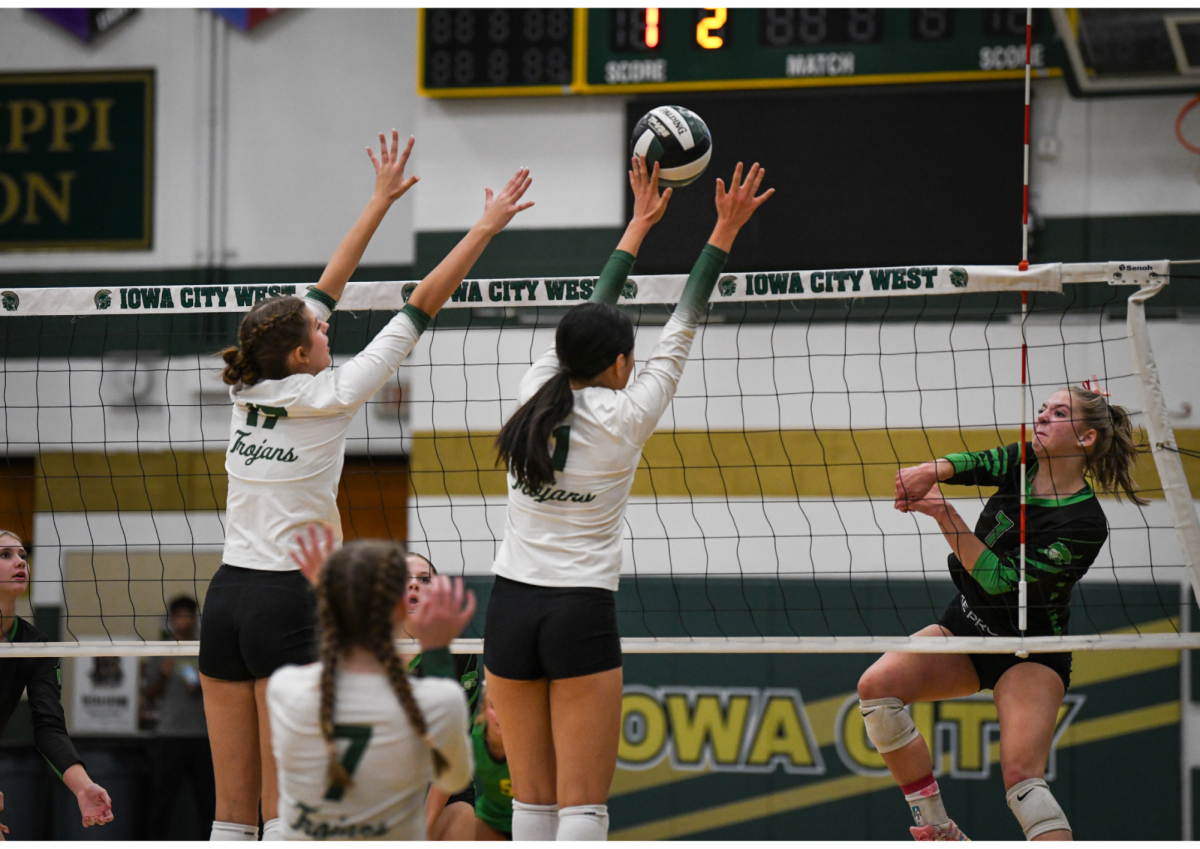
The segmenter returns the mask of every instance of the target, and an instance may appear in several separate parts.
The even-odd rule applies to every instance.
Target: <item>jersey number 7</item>
[[[372,735],[372,725],[334,725],[333,734],[335,739],[345,739],[349,740],[349,745],[341,759],[341,763],[348,776],[352,777],[363,755]],[[331,783],[324,795],[324,800],[338,802],[343,798],[346,788]]]

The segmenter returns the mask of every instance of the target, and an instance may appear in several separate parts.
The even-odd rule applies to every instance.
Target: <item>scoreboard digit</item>
[[[570,93],[574,67],[575,31],[575,13],[573,9],[449,9],[418,9],[418,92],[424,95],[442,97],[471,97],[501,95],[537,95]]]

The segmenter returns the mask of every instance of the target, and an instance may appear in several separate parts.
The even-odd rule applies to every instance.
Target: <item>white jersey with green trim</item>
[[[228,476],[227,516],[223,563],[258,570],[289,571],[298,568],[289,556],[299,532],[309,523],[320,522],[332,526],[336,542],[341,543],[342,533],[336,497],[343,465],[346,434],[358,409],[388,381],[419,339],[423,315],[406,306],[376,336],[363,351],[344,364],[316,375],[295,374],[280,380],[263,380],[250,387],[240,383],[229,389],[233,407],[225,466]],[[324,304],[309,299],[310,308],[322,319],[330,314]]]
[[[279,780],[279,811],[286,839],[350,839],[425,840],[425,794],[431,782],[451,795],[469,786],[474,766],[466,703],[457,680],[434,678],[408,679],[431,739],[449,764],[435,779],[431,750],[412,728],[385,674],[344,672],[337,673],[334,718],[336,752],[353,783],[348,788],[333,788],[328,779],[329,754],[319,722],[321,663],[281,668],[272,675],[267,688],[267,700]]]
[[[573,391],[573,411],[553,433],[555,482],[537,490],[518,486],[510,473],[505,533],[492,572],[511,580],[539,586],[592,587],[617,591],[623,556],[624,516],[641,453],[676,392],[696,331],[674,317],[666,324],[650,358],[639,370],[636,378],[624,390],[590,387]],[[518,403],[524,404],[560,369],[559,361],[553,348],[536,361],[520,383]]]

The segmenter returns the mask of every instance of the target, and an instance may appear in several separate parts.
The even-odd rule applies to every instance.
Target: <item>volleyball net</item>
[[[1172,399],[1163,394],[1154,349],[1179,397],[1196,397],[1200,371],[1178,361],[1194,344],[1194,329],[1173,320],[1146,320],[1145,302],[1175,277],[1192,277],[1198,267],[1161,261],[1012,267],[928,266],[724,274],[697,337],[678,394],[644,451],[629,504],[619,608],[626,652],[987,652],[1200,647],[1200,637],[1181,629],[1181,600],[1200,574],[1200,530],[1191,491],[1200,491],[1200,430],[1174,427]],[[23,610],[58,611],[59,638],[52,643],[7,647],[11,655],[195,654],[196,644],[164,639],[163,621],[170,599],[185,593],[202,601],[222,549],[230,402],[215,352],[233,342],[240,315],[261,299],[305,292],[300,285],[7,289],[2,298],[4,435],[9,498],[0,515],[31,542],[32,586]],[[355,417],[339,499],[346,537],[389,536],[430,557],[442,574],[463,575],[482,591],[503,532],[506,486],[492,440],[514,408],[519,378],[548,346],[563,310],[588,297],[596,278],[466,280],[397,373]],[[945,564],[949,549],[934,520],[893,510],[896,470],[957,451],[990,449],[1019,439],[1023,396],[1030,417],[1050,393],[1095,378],[1146,432],[1151,448],[1134,473],[1147,507],[1103,497],[1110,532],[1104,550],[1074,592],[1069,637],[909,639],[906,635],[936,620],[955,593]],[[414,282],[350,283],[330,325],[335,365],[362,349],[411,294]],[[644,363],[685,283],[686,275],[633,276],[619,301],[637,325],[635,359]],[[972,527],[991,489],[945,486],[944,492]],[[455,649],[479,651],[477,625]],[[254,462],[253,445],[232,446],[240,462]]]

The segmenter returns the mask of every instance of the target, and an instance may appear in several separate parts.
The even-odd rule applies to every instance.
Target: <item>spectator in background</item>
[[[177,795],[185,778],[190,781],[196,814],[194,832],[188,838],[207,841],[215,808],[215,790],[213,769],[197,661],[196,657],[150,658],[143,670],[143,698],[147,701],[157,700],[159,718],[153,755],[150,828],[148,836],[152,839],[168,838],[170,818]],[[195,600],[187,596],[180,596],[170,601],[167,638],[182,641],[198,640],[198,607]]]

